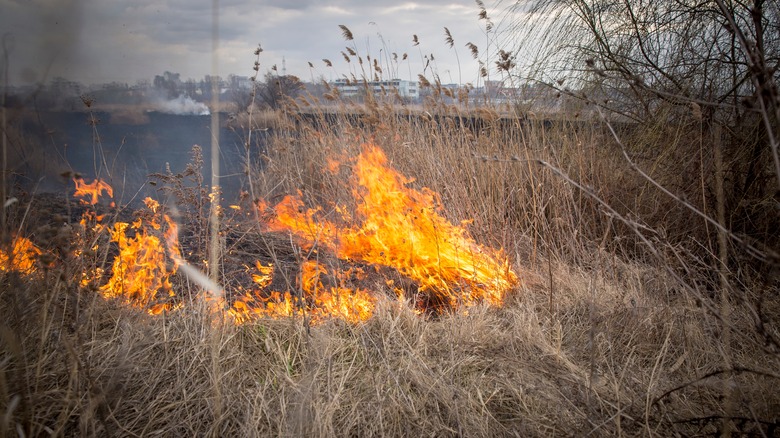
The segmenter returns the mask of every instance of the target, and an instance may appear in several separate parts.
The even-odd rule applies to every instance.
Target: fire
[[[503,253],[479,245],[470,236],[464,224],[454,225],[442,216],[438,195],[428,189],[416,190],[407,186],[413,181],[389,167],[384,153],[377,147],[366,145],[363,152],[356,160],[352,181],[355,187],[352,192],[355,203],[352,209],[343,205],[333,207],[342,224],[322,219],[322,208],[305,208],[300,196],[287,196],[272,209],[262,199],[257,206],[263,213],[269,210],[274,213],[267,225],[270,230],[290,232],[297,236],[306,250],[325,249],[347,263],[367,263],[379,273],[380,267],[388,268],[416,282],[415,311],[454,309],[484,301],[493,305],[501,305],[506,292],[516,285],[518,280]],[[264,266],[258,261],[253,279],[259,290],[244,294],[235,301],[229,312],[239,323],[263,316],[277,317],[304,314],[316,321],[331,316],[354,322],[367,320],[372,315],[378,298],[374,292],[352,285],[351,279],[364,280],[368,274],[356,266],[348,270],[332,269],[314,259],[301,263],[298,284],[299,296],[290,292],[269,291],[273,278],[273,265]],[[407,299],[407,291],[388,278],[384,284],[402,301]],[[329,160],[328,169],[333,172],[338,164]]]
[[[149,197],[143,201],[154,214],[150,220],[139,219],[131,224],[124,222],[116,222],[111,229],[103,223],[104,215],[99,215],[92,211],[86,211],[79,222],[86,229],[98,234],[108,229],[111,241],[118,245],[118,253],[113,260],[110,279],[98,289],[105,298],[118,298],[129,305],[144,308],[150,313],[155,314],[175,308],[170,300],[175,294],[170,280],[178,265],[175,262],[172,269],[168,267],[168,258],[166,254],[166,246],[158,235],[162,227],[159,214],[160,204]],[[37,260],[42,253],[28,238],[21,237],[14,239],[10,257],[0,248],[0,271],[10,270],[26,274],[35,273]],[[103,192],[113,197],[113,188],[99,179],[87,185],[82,179],[74,179],[76,186],[75,197],[86,198],[81,201],[89,205],[95,205]],[[164,216],[168,229],[165,236],[172,259],[180,258],[178,243],[175,238],[175,225],[168,217]],[[91,272],[82,272],[79,282],[83,287],[100,281],[104,269],[97,267]],[[79,258],[82,251],[77,248],[72,255]],[[98,248],[96,244],[90,249],[95,252]]]
[[[452,308],[472,305],[483,300],[493,305],[500,305],[503,301],[505,293],[516,285],[518,280],[503,253],[477,244],[469,234],[464,224],[454,225],[442,216],[440,199],[436,193],[426,188],[418,190],[407,186],[414,181],[405,177],[389,166],[385,155],[381,149],[372,145],[364,145],[363,151],[356,160],[353,177],[354,219],[346,207],[340,206],[335,209],[344,225],[339,225],[321,218],[321,208],[305,209],[300,196],[287,196],[273,208],[274,216],[268,225],[270,229],[288,231],[298,236],[309,249],[315,246],[327,248],[342,259],[353,260],[389,267],[417,282],[420,293],[427,294],[434,302]],[[262,201],[258,207],[264,210],[268,206]]]
[[[393,169],[380,148],[365,144],[362,153],[355,159],[351,179],[353,201],[348,205],[334,205],[330,214],[334,219],[326,220],[322,207],[305,208],[300,194],[286,197],[272,208],[261,199],[257,206],[263,214],[272,212],[265,226],[270,230],[288,232],[295,236],[311,258],[301,260],[294,275],[275,276],[281,265],[256,260],[247,272],[253,283],[203,297],[212,309],[239,324],[259,318],[303,317],[315,323],[328,318],[336,318],[355,323],[370,319],[381,296],[412,302],[415,313],[447,311],[470,306],[480,302],[501,306],[507,292],[517,285],[518,279],[503,252],[480,245],[469,234],[466,221],[454,224],[445,218],[438,194],[426,188],[418,189],[409,186],[413,181]],[[178,225],[166,214],[159,202],[146,197],[144,212],[133,222],[104,223],[104,216],[92,211],[85,212],[81,220],[82,229],[91,233],[89,251],[96,254],[101,235],[112,243],[110,269],[95,266],[92,272],[82,273],[79,284],[94,286],[102,296],[156,314],[181,308],[184,302],[175,292],[173,278],[179,270],[192,279],[201,276],[183,257],[178,240]],[[10,256],[0,250],[0,270],[13,270],[24,273],[34,272],[41,252],[29,239],[20,237],[14,240]],[[98,179],[89,184],[75,178],[77,196],[84,204],[95,205],[103,194],[114,196],[111,186]],[[341,164],[335,160],[327,160],[327,170],[336,173]]]
[[[296,296],[289,291],[284,292],[272,291],[265,297],[260,292],[269,287],[272,281],[273,265],[265,266],[258,262],[256,266],[260,274],[253,275],[253,281],[262,289],[253,293],[246,293],[236,299],[228,313],[239,323],[265,316],[274,318],[298,315],[308,317],[315,322],[320,321],[328,317],[336,317],[354,323],[370,319],[377,299],[371,292],[361,289],[353,289],[343,286],[351,273],[332,270],[328,270],[326,266],[314,260],[308,260],[301,265],[299,289],[303,292],[302,296]]]
[[[90,205],[95,205],[104,191],[109,197],[113,197],[113,189],[110,185],[99,179],[94,180],[92,183],[85,183],[83,179],[79,178],[73,178],[76,188],[74,195],[74,197],[83,198],[80,202]]]
[[[260,261],[256,262],[256,267],[260,274],[253,274],[252,276],[253,280],[260,288],[264,288],[270,285],[271,281],[272,283],[273,264],[270,264],[267,266],[262,265]]]
[[[0,247],[0,271],[13,271],[28,275],[33,273],[36,268],[36,262],[42,251],[36,247],[32,241],[24,237],[18,237],[13,240],[10,250],[10,254],[8,254]]]
[[[334,273],[336,284],[326,286],[322,278],[330,274],[326,267],[317,261],[309,260],[302,265],[302,279],[303,289],[311,294],[314,304],[313,311],[317,314],[335,316],[350,322],[357,322],[366,320],[372,316],[376,299],[368,290],[346,288],[340,285],[344,282],[344,277],[340,276],[338,271]]]
[[[278,318],[289,317],[302,314],[302,310],[296,303],[296,298],[289,292],[272,292],[268,298],[262,298],[255,294],[247,293],[239,297],[228,310],[228,315],[232,317],[237,324],[241,324],[254,319],[265,317]]]
[[[148,224],[140,218],[132,224],[117,222],[111,232],[111,240],[119,246],[119,253],[113,261],[111,279],[99,290],[107,298],[119,298],[131,305],[145,308],[151,313],[156,314],[171,308],[170,299],[176,296],[170,280],[176,269],[169,269],[163,240],[148,229],[161,230],[161,224],[156,214]],[[144,201],[147,207],[155,214],[159,208],[159,203],[147,197]],[[178,247],[173,247],[172,251],[178,252]],[[160,302],[160,298],[165,296],[169,297]],[[170,220],[165,218],[170,225]]]

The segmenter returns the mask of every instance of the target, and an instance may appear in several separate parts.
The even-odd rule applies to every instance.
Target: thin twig
[[[626,148],[622,142],[611,124],[599,108],[599,113],[621,149],[623,155],[630,165],[631,169],[639,173],[642,177],[664,193],[699,216],[725,234],[734,241],[744,246],[750,255],[763,262],[771,261],[776,264],[780,263],[780,254],[769,248],[765,247],[761,249],[757,248],[732,232],[717,221],[706,214],[685,200],[670,191],[656,181],[639,167],[631,158],[627,152]]]

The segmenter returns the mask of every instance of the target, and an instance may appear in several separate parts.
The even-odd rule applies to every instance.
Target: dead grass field
[[[261,318],[239,325],[197,299],[201,290],[180,272],[172,283],[189,307],[153,316],[101,295],[77,281],[86,259],[67,258],[67,225],[51,224],[44,240],[43,222],[21,202],[12,207],[11,224],[48,246],[55,258],[32,277],[4,269],[0,276],[0,436],[30,436],[694,436],[718,434],[724,421],[746,436],[774,436],[780,421],[778,331],[777,261],[756,261],[744,246],[730,244],[733,271],[719,271],[716,235],[711,225],[632,168],[603,120],[590,124],[523,122],[508,130],[490,126],[498,111],[479,110],[487,125],[480,132],[423,118],[401,118],[393,107],[368,104],[360,126],[343,117],[324,130],[280,114],[262,168],[251,167],[251,198],[274,200],[299,191],[306,205],[333,206],[351,197],[346,165],[338,172],[325,172],[329,159],[357,156],[363,143],[379,145],[398,172],[416,180],[408,185],[438,192],[444,215],[454,223],[471,218],[468,230],[479,244],[503,249],[520,280],[499,308],[483,304],[435,315],[421,315],[391,297],[379,299],[372,318],[357,324],[334,318],[312,325],[303,317]],[[622,131],[618,133],[639,168],[710,216],[713,206],[699,203],[712,179],[712,164],[690,146],[699,134],[695,126],[666,126],[651,132]],[[202,248],[204,200],[180,187],[168,206],[178,202],[191,248]],[[260,236],[251,215],[224,222]],[[235,243],[225,239],[225,274],[229,273]],[[111,250],[101,250],[93,261],[107,268]],[[458,109],[442,105],[430,110],[457,116]]]

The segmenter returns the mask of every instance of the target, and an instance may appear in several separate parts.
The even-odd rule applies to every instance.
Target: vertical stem
[[[220,87],[218,75],[219,58],[218,54],[219,32],[219,0],[212,0],[212,54],[211,77],[211,197],[209,222],[210,226],[209,239],[209,277],[215,285],[220,285],[219,277],[220,261],[219,211],[220,207],[219,137],[219,103]],[[220,357],[221,335],[221,329],[208,331],[211,335],[210,351],[211,355],[213,400],[212,413],[216,431],[223,419],[223,411],[220,378],[222,374]],[[218,287],[210,293],[224,303],[224,292],[222,288]]]
[[[257,72],[252,80],[251,100],[248,109],[248,131],[245,146],[245,168],[250,197],[250,204],[256,221],[259,222],[259,212],[255,205],[256,200],[257,200],[252,179],[251,158],[252,133],[255,126],[254,123],[254,114],[255,98],[257,90],[257,85],[256,81],[258,72]],[[258,46],[257,59],[255,66],[259,66],[259,57],[260,49]]]
[[[718,268],[720,280],[720,292],[722,328],[721,351],[723,358],[723,365],[725,370],[731,370],[730,345],[731,340],[730,327],[730,315],[731,311],[729,303],[728,258],[728,242],[726,233],[727,227],[726,218],[724,185],[723,162],[721,143],[721,130],[719,125],[714,124],[712,128],[714,155],[716,170],[715,176],[717,211],[717,221],[721,226],[718,230],[718,240],[719,258]],[[731,383],[731,374],[728,378],[724,379],[722,390],[723,394],[724,417],[720,433],[722,437],[730,437],[732,431],[731,420],[733,405]]]
[[[8,193],[7,185],[8,181],[7,174],[7,124],[6,103],[8,88],[8,69],[9,58],[6,40],[11,37],[7,34],[2,38],[3,50],[3,80],[2,103],[2,173],[0,181],[0,186],[2,186],[2,197],[0,200],[2,203],[2,211],[0,211],[0,247],[5,244],[7,231],[6,224],[6,208],[5,204],[7,199]]]
[[[220,202],[219,161],[219,103],[218,56],[219,28],[218,22],[219,14],[219,0],[212,0],[212,44],[211,109],[211,190],[210,219],[209,272],[210,278],[214,283],[219,284],[219,209]],[[221,294],[221,291],[212,291],[216,294]]]
[[[548,248],[548,264],[549,286],[550,290],[549,295],[549,309],[551,320],[554,320],[555,315],[554,308],[554,283],[552,269],[552,251]]]

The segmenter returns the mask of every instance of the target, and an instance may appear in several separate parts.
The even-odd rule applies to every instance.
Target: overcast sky
[[[322,76],[329,80],[360,71],[358,63],[347,64],[340,53],[348,46],[365,55],[380,59],[387,79],[391,74],[385,57],[397,52],[399,62],[396,76],[406,80],[423,72],[423,56],[433,54],[435,70],[444,82],[477,83],[478,65],[466,47],[466,42],[473,42],[484,52],[486,44],[483,21],[478,20],[479,8],[473,0],[426,0],[405,2],[377,0],[262,0],[256,1],[220,0],[219,74],[224,77],[230,74],[250,76],[255,58],[253,52],[259,43],[264,50],[260,58],[262,73],[276,64],[281,74],[284,56],[287,72],[307,81]],[[0,27],[9,56],[10,81],[14,84],[47,81],[56,76],[88,84],[116,81],[133,84],[138,80],[149,80],[167,70],[180,73],[182,78],[200,79],[211,71],[212,2],[207,0],[0,0]],[[355,40],[346,42],[338,25],[346,25],[353,33]],[[451,50],[445,41],[444,26],[450,29],[455,45]],[[331,59],[334,68],[326,68],[322,58]],[[421,44],[414,46],[412,40],[415,33]],[[408,61],[400,62],[403,52],[408,54]],[[456,61],[456,49],[461,68]]]

